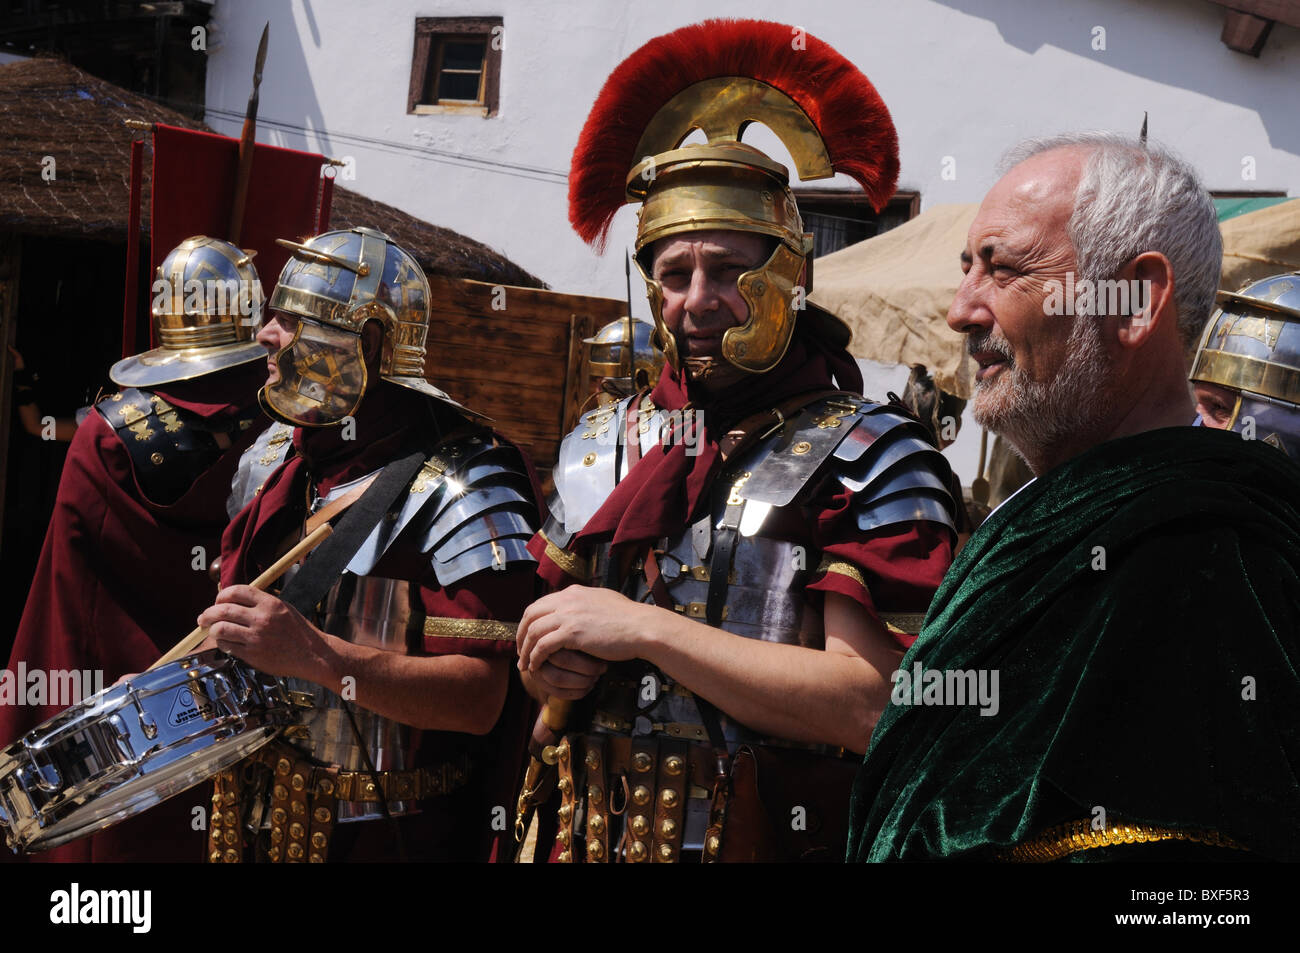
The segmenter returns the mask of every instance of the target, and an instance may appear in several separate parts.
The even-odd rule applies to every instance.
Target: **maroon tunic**
[[[124,675],[143,671],[195,626],[196,617],[212,600],[216,589],[205,568],[220,549],[220,534],[227,521],[225,506],[240,453],[254,440],[264,421],[231,436],[234,442],[179,500],[165,507],[151,502],[138,486],[125,445],[99,413],[93,410],[76,432],[67,455],[50,524],[8,664],[12,672],[24,661],[28,670],[100,670],[105,687]],[[37,861],[200,861],[205,853],[205,832],[193,829],[193,806],[208,806],[209,791],[200,785],[162,805],[94,836],[30,856]],[[151,390],[173,405],[212,421],[234,417],[253,404],[266,367],[257,361],[190,381],[162,385]],[[7,745],[62,710],[60,706],[0,705],[0,744]]]

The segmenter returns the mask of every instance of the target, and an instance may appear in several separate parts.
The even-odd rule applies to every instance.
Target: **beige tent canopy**
[[[841,317],[854,333],[849,349],[854,356],[891,364],[925,364],[941,389],[967,399],[971,394],[973,368],[965,354],[963,337],[947,327],[946,314],[962,275],[959,258],[978,205],[936,205],[905,224],[816,261],[811,301]]]
[[[936,205],[900,227],[817,260],[814,272],[814,288],[809,300],[841,317],[853,329],[852,354],[884,363],[924,364],[944,391],[970,397],[973,370],[965,353],[963,336],[949,330],[945,318],[961,277],[959,257],[978,205]],[[1256,279],[1300,267],[1300,202],[1300,198],[1234,217],[1221,224],[1225,252],[1220,288],[1234,291]]]
[[[1224,247],[1223,268],[1219,288],[1229,291],[1236,291],[1256,280],[1283,272],[1300,270],[1300,198],[1234,217],[1221,224]]]

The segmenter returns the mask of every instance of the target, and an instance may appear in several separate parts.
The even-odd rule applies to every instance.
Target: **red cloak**
[[[178,501],[165,507],[152,503],[138,486],[125,445],[97,411],[91,411],[77,431],[68,452],[48,530],[8,664],[12,672],[22,660],[29,669],[98,671],[106,688],[123,675],[143,671],[195,626],[196,615],[211,603],[216,589],[205,568],[220,550],[220,535],[227,521],[225,506],[239,457],[266,423],[261,419],[245,431],[232,434],[233,443]],[[210,793],[202,784],[146,812],[91,837],[29,856],[34,861],[200,861],[205,851],[205,831],[194,829],[193,807],[208,809]],[[264,363],[252,362],[192,380],[162,385],[151,390],[171,404],[212,421],[235,417],[253,405],[266,373]],[[7,745],[61,711],[59,706],[0,705],[0,744]]]

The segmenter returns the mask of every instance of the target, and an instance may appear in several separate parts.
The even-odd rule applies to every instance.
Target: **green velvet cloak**
[[[848,860],[984,859],[1060,823],[1094,818],[1100,806],[1109,820],[1218,831],[1249,849],[1251,858],[1300,859],[1300,470],[1275,448],[1216,430],[1187,427],[1154,431],[1101,444],[1036,480],[994,513],[959,554],[933,601],[922,632],[899,669],[998,670],[998,713],[981,716],[979,705],[944,706],[890,703],[879,724],[852,793]],[[1173,844],[1118,848],[1124,859],[1168,858]],[[1077,861],[1118,856],[1105,847],[1073,855]],[[1208,856],[1243,853],[1202,847]]]

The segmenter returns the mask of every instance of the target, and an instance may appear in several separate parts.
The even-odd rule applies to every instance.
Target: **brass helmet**
[[[327,232],[300,243],[281,239],[277,242],[293,251],[293,256],[285,265],[269,302],[270,309],[299,318],[293,341],[274,356],[280,377],[258,393],[264,409],[275,418],[296,426],[326,426],[340,423],[357,410],[368,385],[361,330],[368,321],[378,320],[385,329],[379,371],[381,378],[430,396],[465,412],[471,413],[424,378],[430,299],[429,283],[416,260],[384,234],[368,227],[357,228]]]
[[[671,367],[682,370],[677,344],[662,318],[663,286],[650,275],[649,250],[656,240],[683,233],[720,229],[750,232],[776,239],[768,261],[738,277],[738,288],[750,311],[746,323],[723,333],[723,359],[748,373],[767,373],[784,357],[812,284],[813,238],[804,228],[784,165],[739,140],[748,124],[758,121],[768,126],[787,146],[802,180],[827,178],[840,171],[854,177],[878,212],[893,193],[898,171],[897,138],[888,110],[866,77],[827,44],[796,27],[753,20],[709,20],[652,40],[625,60],[608,79],[589,116],[574,154],[570,177],[570,221],[583,239],[601,248],[613,216],[624,202],[641,202],[635,246],[659,340]],[[810,324],[840,342],[848,339],[847,327],[824,311]],[[681,145],[696,128],[705,133],[708,143]]]
[[[1217,309],[1206,326],[1188,379],[1226,387],[1238,395],[1226,429],[1254,435],[1300,461],[1300,271],[1260,279],[1235,292],[1219,292]]]
[[[158,268],[152,290],[151,313],[160,347],[119,361],[109,371],[112,381],[122,387],[147,387],[183,380],[265,358],[265,350],[253,339],[260,328],[264,304],[263,291],[252,256],[226,241],[199,235],[185,240],[168,254]]]
[[[628,396],[645,386],[654,387],[667,358],[655,343],[653,327],[645,322],[625,317],[608,323],[583,342],[588,345],[587,370],[592,389],[607,390],[620,396]],[[629,325],[632,331],[633,343],[628,347]]]

